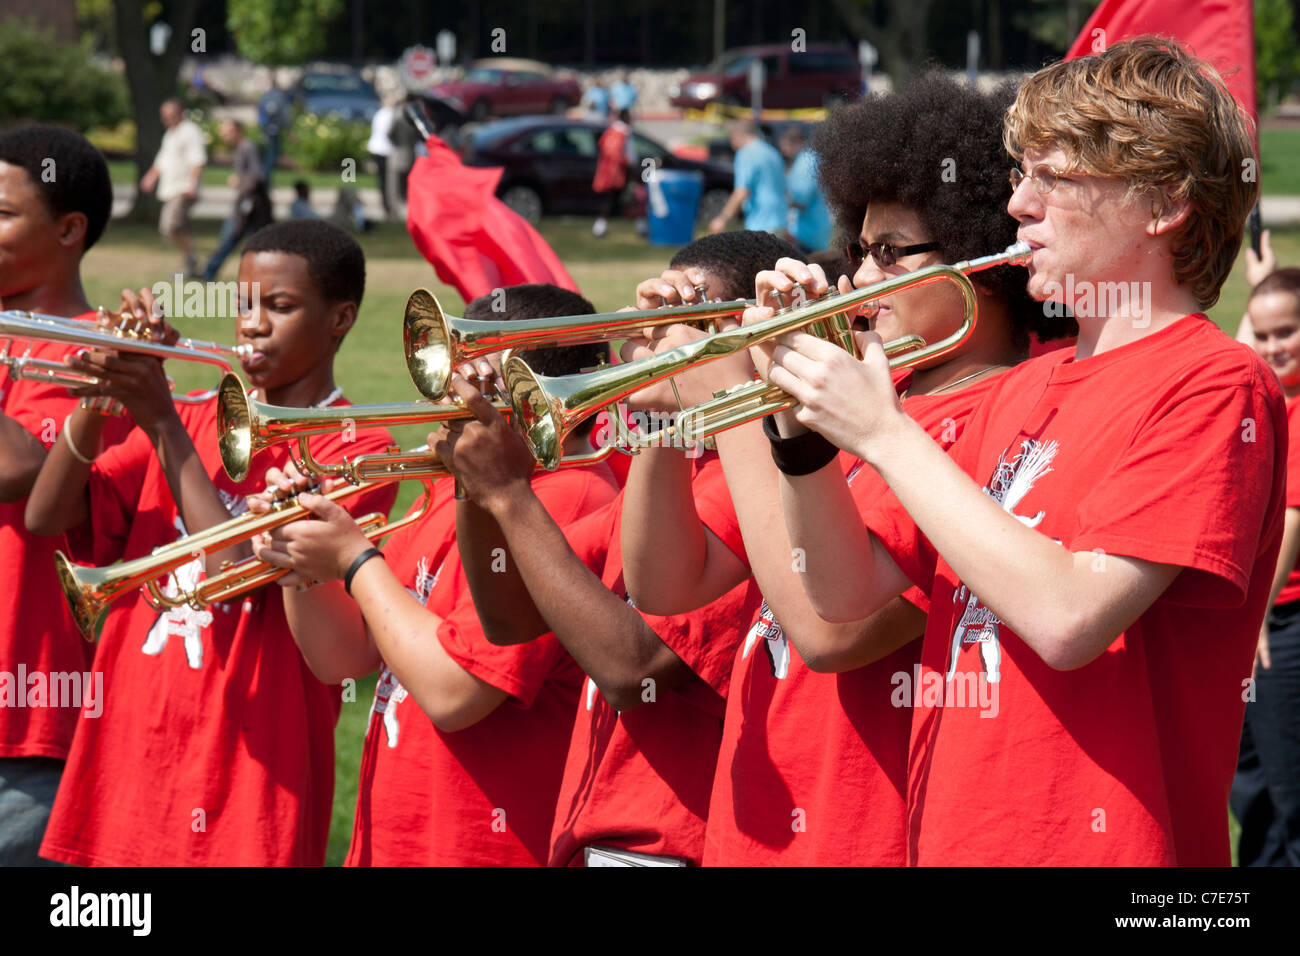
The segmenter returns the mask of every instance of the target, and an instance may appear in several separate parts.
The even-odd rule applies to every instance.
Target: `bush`
[[[28,120],[55,123],[75,128],[82,132],[95,127],[115,128],[130,116],[124,78],[94,61],[88,37],[76,45],[57,45],[49,32],[19,21],[5,23],[0,37],[0,122]]]
[[[353,159],[359,166],[367,156],[366,146],[370,133],[370,124],[345,120],[333,115],[320,116],[301,111],[295,114],[284,148],[284,153],[298,168],[323,171],[338,172],[344,159]]]

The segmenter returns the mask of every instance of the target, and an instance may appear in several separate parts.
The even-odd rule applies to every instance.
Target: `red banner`
[[[407,228],[421,254],[433,265],[440,280],[456,288],[466,302],[499,288],[528,283],[550,283],[579,293],[578,287],[547,242],[528,223],[494,196],[502,169],[465,166],[455,152],[436,136],[430,136],[426,143],[430,156],[417,158],[408,180]]]

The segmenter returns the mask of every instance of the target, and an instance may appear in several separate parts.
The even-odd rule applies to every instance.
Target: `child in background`
[[[1300,568],[1296,568],[1300,547],[1300,272],[1294,267],[1273,271],[1254,287],[1247,303],[1252,345],[1278,376],[1286,399],[1289,441],[1283,538],[1269,599],[1270,610],[1261,629],[1254,673],[1255,695],[1247,701],[1238,763],[1229,803],[1241,827],[1237,858],[1240,866],[1300,866],[1300,691]]]

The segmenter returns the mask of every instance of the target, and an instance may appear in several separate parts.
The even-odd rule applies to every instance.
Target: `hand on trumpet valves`
[[[704,286],[707,294],[707,278],[705,273],[696,267],[685,270],[666,269],[658,277],[645,279],[636,286],[636,309],[643,310],[700,303],[704,298],[697,287]]]
[[[486,510],[496,513],[519,494],[526,493],[537,465],[535,458],[519,435],[489,401],[469,382],[458,374],[452,374],[448,395],[453,395],[474,413],[475,418],[450,421],[441,432],[429,434],[428,441],[438,458],[453,474],[469,498]]]
[[[461,365],[455,372],[472,384],[476,390],[485,395],[492,396],[505,394],[505,386],[501,371],[500,353],[492,353]]]
[[[834,444],[869,462],[873,461],[877,442],[905,419],[880,337],[872,332],[856,333],[865,357],[861,360],[835,344],[802,331],[795,331],[780,338],[774,346],[768,380],[791,395],[799,404],[792,410],[794,420],[801,426],[817,431]]]
[[[119,329],[144,338],[167,345],[174,345],[180,338],[178,331],[166,322],[162,308],[157,302],[152,289],[143,286],[139,290],[122,289],[120,308],[117,318],[101,308],[98,319],[99,323],[110,330]]]
[[[327,493],[342,482],[338,480],[327,480],[322,487],[318,478],[313,475],[303,475],[292,462],[287,462],[283,469],[272,467],[266,471],[267,490],[258,494],[248,496],[246,500],[250,512],[257,514],[265,514],[292,501],[298,495],[304,492],[320,492]]]
[[[70,395],[83,398],[110,398],[119,401],[131,415],[134,422],[155,440],[167,427],[181,427],[169,383],[160,360],[154,357],[137,353],[83,349],[65,359],[65,365],[72,370],[95,377],[96,383],[70,388]]]
[[[755,367],[748,354],[744,351],[721,359],[700,365],[640,390],[628,397],[626,404],[634,411],[658,411],[675,412],[704,402],[720,391],[752,379]],[[706,336],[705,332],[690,326],[676,324],[645,329],[642,336],[628,338],[620,349],[620,361],[628,362],[660,354]],[[719,324],[724,327],[733,327],[739,323],[733,318]]]
[[[285,587],[311,584],[342,579],[353,561],[373,545],[348,511],[323,495],[304,491],[300,493],[297,500],[316,520],[297,520],[258,536],[252,542],[254,555],[266,564],[291,571],[277,582]]]

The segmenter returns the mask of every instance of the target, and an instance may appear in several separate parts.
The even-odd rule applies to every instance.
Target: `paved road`
[[[1265,227],[1300,224],[1300,196],[1264,196],[1261,213]],[[193,216],[205,219],[225,219],[233,203],[233,191],[228,187],[211,186],[202,188]],[[334,211],[337,199],[336,191],[317,188],[312,191],[313,208],[324,218]],[[368,220],[380,220],[384,218],[379,192],[375,189],[360,189],[360,194]],[[280,220],[288,217],[289,209],[295,197],[292,188],[284,187],[273,190],[272,197],[275,217]],[[113,216],[124,215],[131,205],[135,192],[132,186],[114,185]]]

